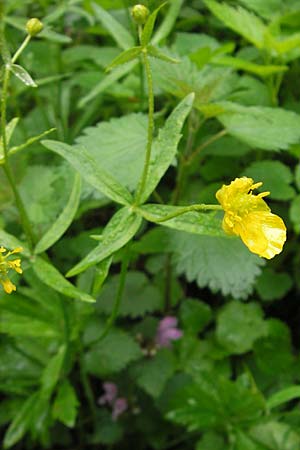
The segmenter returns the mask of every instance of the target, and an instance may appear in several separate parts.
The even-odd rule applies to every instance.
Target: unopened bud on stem
[[[132,8],[131,13],[132,16],[134,21],[139,25],[141,25],[145,24],[149,15],[149,11],[147,7],[143,5],[139,4],[137,4]]]
[[[43,24],[39,19],[35,18],[32,18],[28,20],[26,24],[26,30],[29,35],[33,37],[34,36],[35,36],[41,32],[43,28]]]

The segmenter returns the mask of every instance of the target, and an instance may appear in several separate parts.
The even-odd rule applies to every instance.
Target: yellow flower
[[[255,195],[251,192],[263,184],[260,182],[255,184],[251,178],[244,177],[242,178],[237,178],[228,185],[223,185],[221,189],[217,191],[216,197],[225,212],[222,225],[224,230],[227,234],[235,235],[239,236],[251,252],[255,253],[264,258],[270,259],[281,252],[286,239],[286,228],[284,222],[279,216],[272,214],[270,209],[263,198],[271,193],[265,192]]]
[[[22,272],[21,263],[21,259],[19,258],[13,260],[7,259],[13,254],[21,252],[23,248],[18,247],[11,251],[7,251],[4,247],[0,246],[0,282],[2,285],[5,292],[9,294],[16,290],[16,286],[11,282],[7,275],[10,269],[14,270],[21,275]]]

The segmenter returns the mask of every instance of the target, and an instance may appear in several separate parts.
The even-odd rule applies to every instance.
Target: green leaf
[[[88,294],[79,290],[67,280],[61,274],[52,264],[46,261],[39,257],[37,257],[34,261],[32,265],[34,271],[38,278],[44,283],[58,292],[66,296],[83,301],[90,302],[95,302],[95,299]]]
[[[283,150],[288,149],[290,145],[299,142],[300,136],[300,116],[294,112],[285,110],[281,108],[259,107],[254,106],[248,107],[227,102],[220,103],[225,111],[216,117],[224,126],[227,129],[228,133],[255,148],[256,147],[261,149],[274,151],[282,149]]]
[[[289,425],[284,423],[270,420],[269,422],[265,423],[260,423],[255,426],[250,430],[249,434],[252,439],[259,444],[264,445],[266,449],[275,450],[297,450],[300,446],[300,434]]]
[[[172,232],[169,237],[168,248],[173,250],[174,254],[174,260],[178,274],[185,274],[189,282],[197,281],[198,286],[202,288],[207,286],[214,292],[221,291],[223,295],[230,295],[237,299],[246,298],[252,292],[254,283],[256,278],[261,272],[260,266],[265,264],[264,260],[249,252],[242,242],[238,238],[222,237],[198,236],[193,234],[178,232]]]
[[[284,72],[288,70],[288,66],[282,65],[260,65],[240,58],[228,56],[221,56],[217,55],[211,59],[211,64],[226,66],[234,68],[238,70],[243,70],[247,72],[252,73],[261,77],[268,77],[273,74],[280,73]]]
[[[77,173],[74,178],[74,182],[72,190],[68,202],[54,224],[50,228],[37,244],[34,251],[36,255],[37,254],[44,252],[56,242],[60,239],[60,238],[65,232],[71,224],[74,218],[79,204],[81,191],[81,176]]]
[[[92,6],[95,13],[96,17],[101,23],[104,28],[109,32],[116,42],[120,48],[125,50],[129,48],[134,46],[134,39],[127,29],[118,21],[110,14],[104,9],[96,3],[93,3]]]
[[[139,63],[135,60],[130,62],[124,66],[120,66],[116,68],[113,72],[105,76],[99,83],[94,86],[90,92],[79,100],[78,104],[79,108],[83,108],[85,106],[97,96],[105,91],[121,78],[131,72],[132,72],[133,68]]]
[[[176,64],[180,62],[180,60],[173,58],[166,54],[160,51],[158,48],[151,45],[148,45],[147,47],[147,51],[149,55],[155,58],[157,58],[170,63],[176,63]]]
[[[67,274],[68,277],[76,275],[89,267],[98,263],[105,259],[124,246],[135,234],[138,230],[142,222],[142,218],[134,213],[133,213],[127,208],[121,208],[111,219],[103,231],[102,239],[99,245],[89,253],[86,257],[70,270]]]
[[[223,308],[219,314],[217,320],[216,335],[220,344],[233,354],[242,354],[251,350],[255,341],[260,338],[267,334],[267,328],[266,323],[263,318],[263,313],[258,304],[252,303],[246,304],[236,301],[232,301]]]
[[[75,390],[68,380],[66,380],[59,386],[56,397],[53,404],[52,414],[54,418],[60,420],[62,423],[71,428],[74,427],[76,419],[79,402],[77,398]]]
[[[157,30],[155,32],[152,39],[152,43],[154,44],[158,44],[168,36],[172,30],[175,23],[181,10],[184,0],[171,0],[169,8],[161,24]]]
[[[108,172],[113,174],[117,181],[131,191],[135,190],[138,184],[143,168],[147,138],[147,116],[140,113],[134,113],[118,118],[113,118],[108,122],[102,121],[95,126],[86,128],[83,132],[83,135],[77,138],[76,143],[85,147],[94,159]]]
[[[150,42],[152,35],[154,27],[158,13],[162,7],[164,7],[167,3],[168,2],[164,2],[156,9],[150,14],[143,28],[141,36],[141,46],[144,47]]]
[[[85,352],[84,361],[85,359],[85,366],[88,372],[94,375],[102,377],[121,371],[131,362],[141,357],[142,354],[139,346],[133,338],[126,333],[116,328],[112,328],[107,336],[99,342],[93,345],[90,349]],[[86,333],[85,340],[96,340],[102,333],[104,324],[100,320],[95,318],[86,329]]]
[[[167,382],[175,372],[176,366],[176,361],[172,352],[167,349],[160,349],[157,354],[148,360],[139,362],[131,368],[131,376],[136,382],[139,387],[140,387],[151,396],[155,398],[160,397]]]
[[[155,140],[152,149],[152,153],[146,187],[141,200],[143,203],[155,189],[161,179],[171,164],[177,152],[178,146],[181,136],[181,130],[186,119],[190,111],[191,111],[194,99],[194,94],[189,94],[176,107],[168,118],[163,128],[159,130],[158,136]]]
[[[165,221],[160,221],[167,216],[181,210],[181,207],[172,206],[170,205],[147,204],[140,207],[138,211],[148,220],[163,226],[187,232],[201,235],[220,236],[224,236],[224,232],[221,226],[221,219],[217,217],[215,212],[199,212],[195,211],[186,213]]]
[[[118,66],[122,65],[135,59],[140,55],[142,51],[142,46],[137,46],[139,47],[133,47],[127,50],[126,50],[119,55],[107,66],[106,70],[107,72]]]
[[[291,277],[288,273],[284,272],[276,272],[271,268],[264,268],[261,274],[258,278],[256,284],[256,289],[259,295],[262,300],[267,302],[281,299],[286,295],[293,286],[293,282]]]
[[[264,408],[264,402],[260,393],[253,389],[246,388],[242,383],[228,380],[215,374],[199,376],[195,383],[190,383],[185,387],[175,394],[171,402],[170,410],[166,417],[176,423],[187,426],[189,431],[194,431],[216,429],[224,428],[228,423],[233,423],[237,426],[247,425],[259,418]]]
[[[6,143],[8,147],[10,142],[10,141],[16,127],[19,121],[19,119],[18,117],[14,117],[6,126]],[[4,155],[3,140],[1,135],[0,140],[0,163],[4,162]]]
[[[277,200],[288,200],[294,197],[295,193],[294,189],[290,185],[293,180],[292,172],[288,166],[279,161],[268,161],[258,161],[254,162],[243,171],[243,175],[253,178],[254,180],[263,182],[263,186],[258,189],[261,192],[270,191],[270,198]]]
[[[28,430],[33,416],[33,410],[38,400],[39,396],[39,392],[35,392],[25,401],[6,432],[4,438],[3,445],[5,449],[10,448],[20,440],[21,440],[24,435]]]
[[[270,410],[271,409],[275,408],[285,403],[295,399],[300,398],[300,386],[294,385],[295,386],[290,386],[286,388],[282,389],[269,397],[267,401],[267,406]]]
[[[217,18],[227,26],[253,44],[259,49],[264,48],[265,42],[265,36],[267,32],[267,28],[261,19],[254,14],[241,7],[235,8],[223,3],[219,3],[213,0],[203,0],[206,5]]]
[[[11,250],[18,247],[22,247],[23,249],[21,255],[22,257],[22,254],[29,258],[30,254],[29,250],[25,244],[19,240],[14,236],[8,233],[4,230],[0,228],[0,241],[1,245],[7,249]]]
[[[127,273],[122,299],[118,314],[121,316],[128,316],[134,318],[140,317],[152,312],[159,310],[162,304],[162,296],[160,290],[150,282],[146,276],[141,272],[134,272],[132,271]],[[97,302],[96,307],[99,312],[109,315],[111,314],[113,307],[113,300],[116,295],[119,283],[119,275],[116,275],[107,282],[103,288]]]
[[[212,318],[212,311],[209,305],[200,300],[189,299],[185,299],[182,303],[180,309],[180,318],[183,325],[184,330],[193,334],[197,334],[203,330],[210,322]]]
[[[12,64],[11,66],[10,64],[10,69],[15,76],[23,83],[27,86],[33,87],[37,87],[37,85],[28,72],[21,66],[20,65]]]
[[[51,394],[59,380],[60,375],[63,367],[66,355],[66,346],[62,345],[58,350],[56,354],[52,357],[47,365],[44,370],[41,377],[41,388],[43,392],[47,396]]]
[[[122,186],[109,174],[103,170],[103,169],[88,152],[83,146],[72,146],[56,141],[45,140],[47,141],[41,141],[44,146],[58,154],[64,158],[81,174],[84,179],[97,189],[102,192],[110,198],[118,203],[125,204],[131,203],[132,199],[131,194]]]
[[[299,194],[292,200],[289,212],[289,215],[295,231],[296,233],[300,233],[300,194]]]

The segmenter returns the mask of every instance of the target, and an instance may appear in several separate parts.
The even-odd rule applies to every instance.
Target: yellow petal
[[[238,231],[241,238],[250,251],[257,254],[262,257],[270,259],[281,252],[286,239],[286,228],[282,218],[267,211],[250,212],[245,218],[244,216],[242,223],[237,225],[236,228]]]
[[[9,294],[11,294],[12,291],[16,291],[16,286],[7,278],[3,280],[1,280],[1,282],[2,284],[5,292]]]

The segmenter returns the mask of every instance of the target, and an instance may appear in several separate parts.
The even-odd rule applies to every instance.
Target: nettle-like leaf
[[[206,5],[216,17],[220,20],[227,26],[242,36],[247,40],[260,49],[264,47],[265,39],[267,28],[262,20],[254,14],[241,7],[235,8],[223,3],[216,2],[215,0],[204,0]]]
[[[224,111],[216,117],[224,126],[227,129],[228,133],[255,148],[274,151],[279,150],[286,150],[293,144],[298,143],[300,139],[300,115],[290,111],[279,108],[274,108],[258,106],[247,107],[229,102],[223,102],[219,104]]]
[[[263,186],[259,187],[259,191],[270,191],[270,198],[277,200],[288,200],[294,197],[296,191],[290,185],[294,179],[290,168],[279,161],[271,161],[258,161],[254,162],[244,170],[243,175],[244,175],[263,182]]]
[[[216,335],[220,345],[224,346],[228,351],[234,354],[241,354],[251,350],[255,341],[267,334],[267,325],[263,318],[263,313],[258,304],[252,303],[246,304],[233,301],[224,307],[219,314],[217,320]]]
[[[143,355],[140,348],[136,341],[127,333],[117,328],[111,328],[108,335],[97,343],[97,339],[101,336],[105,325],[99,318],[94,317],[88,324],[85,330],[84,341],[89,348],[85,353],[85,366],[88,372],[100,377],[109,375],[120,371],[126,367],[129,363],[138,359]],[[93,341],[93,344],[89,346]]]
[[[187,277],[188,281],[196,281],[199,287],[203,287],[207,286],[214,292],[221,291],[223,295],[231,295],[235,298],[246,298],[252,291],[256,277],[261,273],[260,267],[265,264],[263,259],[249,252],[249,251],[239,239],[228,237],[219,237],[199,236],[187,233],[177,232],[172,232],[169,237],[169,245],[172,249],[174,253],[174,260],[178,274],[183,274]]]
[[[93,160],[108,173],[113,174],[114,178],[125,187],[132,191],[137,187],[142,172],[145,156],[147,137],[147,117],[141,114],[131,114],[120,118],[116,118],[112,119],[108,122],[102,122],[94,127],[90,127],[84,130],[84,135],[78,138],[76,142],[80,146],[84,146]],[[154,141],[153,146],[147,185],[143,197],[143,201],[150,195],[174,159],[176,155],[178,144],[181,137],[181,130],[184,122],[192,107],[193,99],[193,94],[192,94],[183,99],[170,115],[163,126],[159,131],[158,136]]]
[[[161,394],[167,382],[175,372],[176,366],[176,360],[174,355],[169,349],[161,349],[154,357],[145,361],[137,362],[130,371],[132,377],[138,385],[140,387],[146,392],[153,397],[156,398]]]
[[[158,288],[155,285],[151,284],[147,277],[141,272],[134,272],[132,271],[127,274],[122,298],[122,302],[119,309],[119,316],[128,316],[134,318],[142,316],[148,313],[156,311],[160,309],[162,305],[162,294]],[[120,276],[116,275],[107,282],[99,295],[96,307],[98,311],[110,315],[113,308],[113,300],[116,295],[119,283]]]
[[[167,418],[179,424],[187,426],[189,431],[200,430],[218,429],[230,424],[241,427],[258,419],[264,409],[264,400],[259,392],[245,387],[238,381],[234,382],[221,377],[215,376],[211,377],[202,375],[198,377],[197,381],[189,384],[174,395],[171,403],[170,410],[167,415]]]

